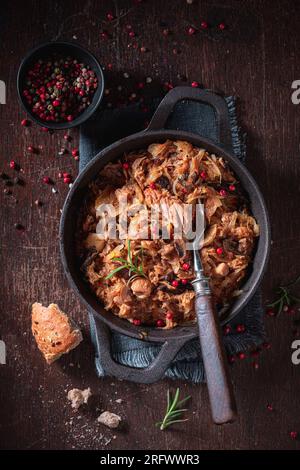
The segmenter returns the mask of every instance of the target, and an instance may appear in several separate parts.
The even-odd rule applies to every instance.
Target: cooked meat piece
[[[152,288],[150,280],[140,277],[132,281],[130,286],[132,291],[134,295],[140,299],[144,299],[150,296]]]

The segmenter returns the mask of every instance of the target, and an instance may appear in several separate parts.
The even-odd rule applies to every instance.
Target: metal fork
[[[213,419],[216,424],[223,424],[229,422],[233,422],[237,416],[237,412],[233,389],[230,377],[227,359],[222,339],[221,329],[218,317],[213,303],[209,280],[204,274],[199,251],[199,243],[197,247],[196,244],[200,241],[196,238],[192,244],[194,272],[196,276],[192,283],[195,293],[195,309],[198,323],[200,344],[205,371]]]

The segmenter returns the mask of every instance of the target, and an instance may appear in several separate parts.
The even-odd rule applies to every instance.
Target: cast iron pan
[[[141,383],[151,383],[160,379],[173,359],[186,342],[198,336],[197,325],[191,326],[179,326],[171,330],[166,330],[147,327],[137,327],[128,322],[106,311],[89,289],[88,285],[83,280],[76,261],[75,252],[75,239],[76,223],[80,207],[88,189],[88,185],[107,163],[121,157],[123,153],[136,149],[146,148],[151,143],[174,139],[187,140],[193,144],[225,158],[228,162],[248,194],[252,212],[259,224],[261,232],[258,243],[251,273],[243,286],[243,292],[234,303],[227,318],[226,322],[235,317],[249,301],[255,292],[261,280],[267,264],[270,244],[270,232],[268,216],[264,200],[256,183],[246,168],[233,154],[231,133],[227,106],[223,98],[209,92],[187,87],[179,87],[170,91],[161,102],[146,130],[124,138],[107,147],[94,157],[76,179],[66,199],[61,217],[60,230],[60,244],[62,261],[69,283],[86,306],[98,319],[102,320],[101,325],[98,329],[98,340],[102,364],[106,373],[119,378]],[[166,130],[164,127],[175,105],[182,100],[191,100],[200,102],[212,107],[215,113],[219,133],[218,144],[198,135],[179,130]],[[159,353],[150,366],[143,369],[133,368],[116,363],[111,356],[110,343],[110,330],[139,339],[142,331],[147,333],[145,340],[159,343],[163,343]]]

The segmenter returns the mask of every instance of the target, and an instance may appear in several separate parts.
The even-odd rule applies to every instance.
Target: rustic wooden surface
[[[240,417],[235,424],[224,427],[212,426],[206,386],[164,381],[150,386],[127,383],[108,378],[100,380],[96,377],[85,309],[68,286],[60,262],[57,237],[60,212],[68,187],[57,181],[58,195],[52,193],[49,187],[41,183],[42,176],[49,174],[56,182],[58,170],[71,171],[75,176],[77,164],[70,155],[56,156],[63,141],[62,133],[44,134],[35,125],[25,129],[19,125],[24,115],[17,101],[16,74],[21,59],[31,47],[47,40],[72,39],[90,48],[104,65],[112,63],[112,71],[106,74],[113,101],[118,102],[116,86],[128,84],[128,93],[135,91],[134,83],[148,76],[153,78],[149,93],[155,94],[159,84],[168,81],[181,85],[178,74],[186,75],[189,83],[194,79],[208,87],[238,96],[241,121],[248,134],[248,166],[262,188],[269,208],[273,234],[273,245],[270,265],[262,287],[266,299],[279,281],[288,281],[299,274],[300,245],[299,192],[299,148],[300,106],[293,105],[290,98],[292,81],[300,78],[300,58],[299,2],[286,0],[246,1],[194,1],[190,7],[184,0],[145,1],[138,5],[131,1],[37,1],[18,2],[11,0],[1,2],[0,23],[0,78],[7,83],[7,105],[0,105],[1,141],[1,170],[13,176],[8,163],[13,159],[21,164],[25,185],[12,187],[13,196],[4,195],[1,181],[1,303],[0,336],[7,344],[7,365],[0,367],[1,448],[36,449],[256,449],[296,449],[300,444],[289,437],[290,430],[300,431],[300,407],[299,403],[300,367],[293,366],[290,360],[293,320],[284,314],[277,319],[265,319],[272,347],[261,355],[258,370],[254,370],[249,359],[233,365],[232,374]],[[50,367],[45,364],[30,334],[30,304],[35,301],[47,302],[55,301],[84,327],[85,340],[79,348]],[[162,415],[165,405],[166,390],[170,385],[192,395],[188,423],[163,433],[153,425]],[[73,414],[65,394],[71,387],[91,387],[95,395],[89,409]],[[113,433],[94,423],[100,409],[108,409],[123,415],[126,424],[122,430]],[[215,29],[189,37],[185,31],[189,24],[198,25],[203,18],[213,25],[223,20],[229,28],[220,35]],[[130,41],[125,24],[131,24],[139,37]],[[110,10],[121,19],[107,25],[106,14]],[[150,49],[147,54],[127,45],[135,42]],[[40,146],[38,154],[28,154],[27,145]],[[14,223],[22,223],[27,228],[23,234],[15,230]],[[72,130],[73,140],[70,148],[77,145],[78,132]],[[104,41],[99,34],[105,28],[111,37]],[[134,79],[126,81],[122,75],[127,71]],[[163,37],[162,30],[167,27],[173,33]],[[34,205],[36,198],[44,202],[42,208]],[[274,412],[267,411],[267,403],[273,404]],[[114,403],[118,397],[124,400],[122,404]]]

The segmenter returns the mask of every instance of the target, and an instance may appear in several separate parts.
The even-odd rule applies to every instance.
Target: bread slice
[[[73,321],[63,312],[59,308],[56,304],[51,304],[47,307],[45,307],[39,303],[34,303],[32,306],[32,332],[36,340],[38,347],[43,354],[48,364],[50,364],[56,360],[62,355],[67,353],[78,345],[82,340],[82,336],[81,332]]]

